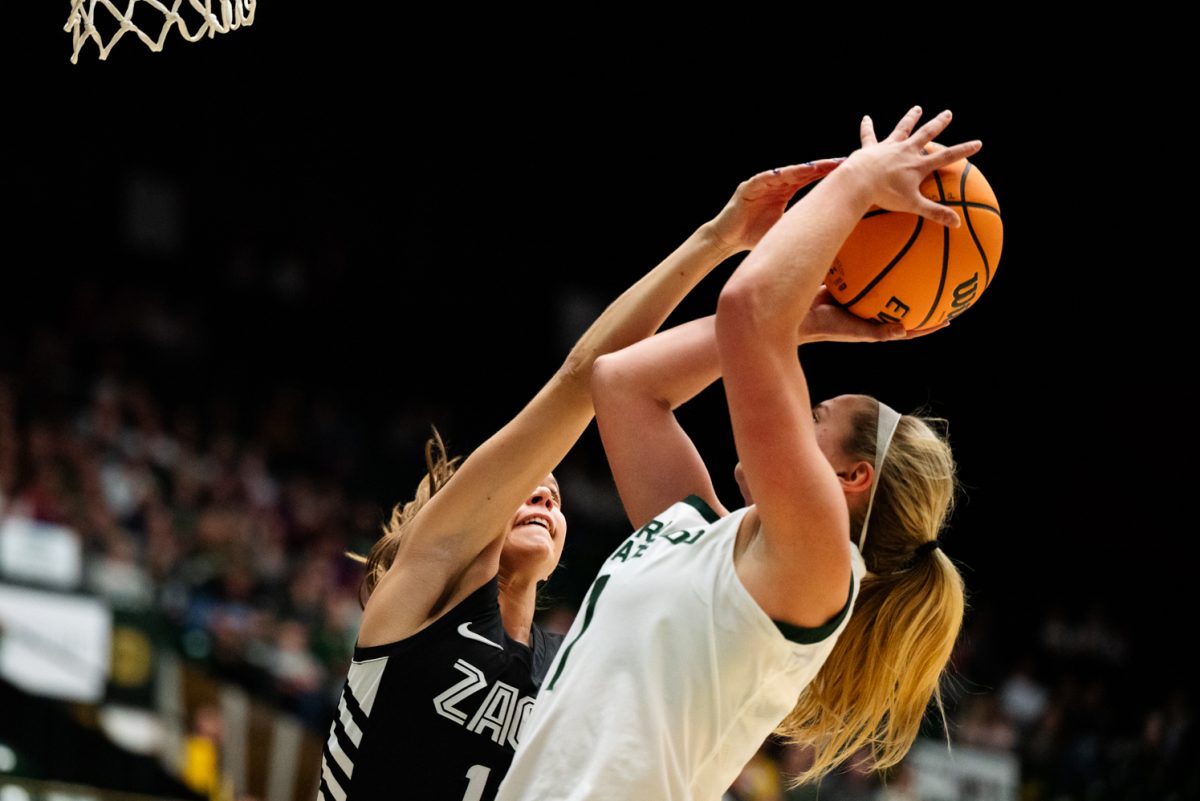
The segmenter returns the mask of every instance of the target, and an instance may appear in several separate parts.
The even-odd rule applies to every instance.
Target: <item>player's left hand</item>
[[[834,299],[826,287],[822,286],[815,297],[809,311],[798,330],[798,344],[817,342],[883,342],[918,338],[942,329],[948,326],[949,322],[916,331],[906,331],[900,323],[884,323],[859,317],[840,306]]]
[[[846,158],[831,158],[773,169],[759,173],[742,182],[726,205],[710,224],[714,233],[721,242],[738,252],[752,249],[769,229],[779,220],[798,191],[832,172]]]

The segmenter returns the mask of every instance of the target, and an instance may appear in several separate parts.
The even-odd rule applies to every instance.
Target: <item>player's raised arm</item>
[[[579,339],[562,365],[518,415],[484,443],[464,462],[455,475],[419,512],[400,539],[390,568],[379,578],[364,616],[363,633],[372,641],[391,641],[414,631],[443,603],[496,575],[500,543],[515,509],[561,460],[591,420],[593,412],[589,381],[595,358],[652,334],[686,294],[714,267],[730,255],[748,249],[780,218],[794,194],[803,186],[826,175],[839,164],[836,159],[762,173],[742,183],[718,216],[698,229],[666,259],[616,299]]]
[[[862,146],[833,174],[793,206],[737,268],[720,295],[716,324],[721,366],[738,455],[762,523],[762,545],[755,566],[756,599],[773,618],[802,626],[820,626],[845,605],[850,568],[848,525],[843,488],[822,451],[814,424],[817,417],[794,346],[794,333],[808,311],[842,242],[872,205],[920,214],[938,223],[958,225],[958,215],[919,193],[920,182],[934,169],[978,150],[978,143],[955,146],[931,155],[922,150],[951,121],[947,111],[914,132],[921,110],[913,108],[884,142],[877,142],[869,117],[862,120]],[[871,475],[865,473],[854,478],[869,487]]]

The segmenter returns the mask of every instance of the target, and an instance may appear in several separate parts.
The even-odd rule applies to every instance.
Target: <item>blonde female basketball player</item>
[[[795,349],[802,322],[841,243],[871,205],[918,213],[942,224],[958,224],[955,213],[922,197],[917,186],[933,169],[976,152],[979,143],[962,144],[928,156],[921,151],[951,119],[945,112],[912,134],[921,112],[914,108],[884,142],[877,142],[869,118],[862,122],[862,147],[783,216],[735,271],[721,293],[717,315],[669,331],[597,361],[593,379],[598,425],[624,506],[637,530],[605,562],[553,664],[499,799],[522,799],[717,799],[772,731],[815,748],[815,762],[802,778],[817,777],[866,745],[877,768],[895,764],[909,749],[951,651],[963,614],[963,586],[956,568],[935,546],[954,494],[954,466],[947,445],[919,418],[901,416],[868,396],[841,396],[813,406]],[[707,469],[671,411],[721,374],[740,460],[736,475],[749,505],[730,513],[718,503]]]
[[[595,358],[651,335],[695,283],[728,256],[751,247],[779,219],[797,190],[831,172],[841,160],[827,160],[768,172],[744,181],[719,215],[699,229],[668,258],[615,301],[585,333],[550,380],[514,419],[480,446],[456,471],[437,440],[427,450],[428,472],[413,501],[396,508],[386,532],[369,554],[364,587],[367,598],[353,660],[323,757],[319,790],[326,801],[415,797],[428,801],[485,801],[493,798],[526,722],[535,694],[560,641],[533,625],[537,584],[556,568],[567,529],[557,485],[550,474],[593,417],[589,379]],[[882,335],[865,321],[854,335],[871,338]]]

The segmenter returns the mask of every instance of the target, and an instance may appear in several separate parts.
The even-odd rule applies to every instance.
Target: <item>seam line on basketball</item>
[[[949,227],[943,227],[943,255],[938,287],[935,297],[928,312],[923,320],[916,326],[917,330],[924,328],[937,309],[943,293],[948,272],[949,242]],[[945,202],[945,194],[939,172],[933,171],[933,177],[939,194],[940,202]]]
[[[889,263],[852,299],[844,304],[844,308],[849,309],[869,293],[905,255],[911,248],[919,236],[924,224],[924,218],[917,215],[917,223],[911,236],[893,260]]]
[[[986,288],[990,283],[990,267],[987,254],[984,249],[973,227],[968,209],[964,206],[963,211],[963,216],[971,237],[981,257],[985,271],[985,282],[982,288]],[[968,162],[961,176],[959,193],[961,197],[965,198],[967,177],[973,166]]]

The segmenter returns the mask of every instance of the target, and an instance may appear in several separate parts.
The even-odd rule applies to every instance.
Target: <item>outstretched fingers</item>
[[[913,134],[910,141],[919,148],[922,148],[929,143],[948,126],[952,118],[952,114],[949,110],[945,110],[925,124]]]
[[[845,161],[847,157],[837,157],[774,168],[757,174],[746,181],[739,187],[738,193],[743,200],[752,201],[768,196],[777,196],[781,193],[793,194],[803,187],[823,178]]]
[[[921,116],[922,110],[920,106],[914,106],[903,116],[886,140],[890,142],[904,141],[910,136]]]
[[[770,172],[773,176],[788,184],[804,184],[828,174],[846,159],[843,157],[824,159],[778,168]]]
[[[976,140],[941,149],[934,153],[926,153],[925,148],[951,123],[952,113],[947,109],[917,128],[923,112],[920,106],[912,106],[880,146],[885,157],[897,171],[890,179],[893,184],[886,192],[897,205],[886,207],[912,211],[933,222],[951,228],[958,228],[961,223],[961,216],[950,207],[938,203],[920,194],[919,187],[911,183],[911,178],[921,179],[936,170],[972,155],[982,147],[982,143]],[[864,148],[878,144],[870,116],[864,116],[859,130]]]
[[[979,139],[949,147],[925,157],[924,163],[930,173],[972,155],[980,149],[982,145]],[[919,214],[939,224],[952,228],[957,228],[961,223],[961,216],[953,209],[930,200],[926,199],[920,202]]]
[[[872,121],[869,116],[864,116],[860,124],[860,139],[863,147],[876,144],[877,140]]]
[[[972,155],[981,149],[982,143],[979,139],[949,147],[928,156],[926,162],[931,170],[936,170]]]

